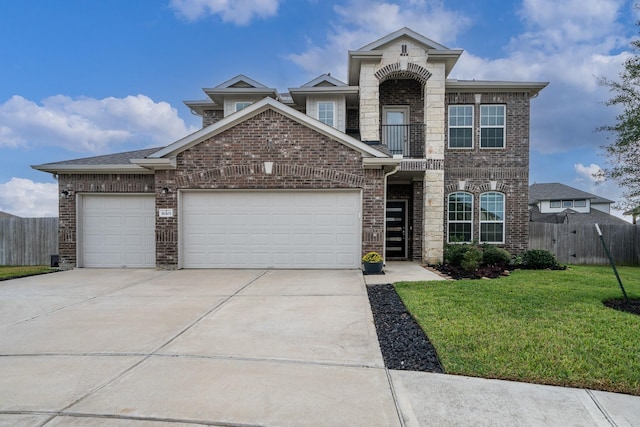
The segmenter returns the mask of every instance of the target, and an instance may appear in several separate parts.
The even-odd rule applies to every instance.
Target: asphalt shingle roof
[[[591,199],[592,203],[613,203],[613,201],[566,185],[559,183],[542,183],[540,184],[533,184],[529,186],[529,204],[534,204],[542,200],[560,200]]]
[[[131,151],[111,154],[98,156],[75,159],[64,161],[49,163],[40,166],[61,165],[127,165],[131,164],[130,159],[139,159],[144,158],[164,147],[156,147],[141,150]]]

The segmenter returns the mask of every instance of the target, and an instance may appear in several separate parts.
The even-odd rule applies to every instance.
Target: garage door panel
[[[182,266],[189,268],[268,268],[355,268],[359,267],[360,239],[360,194],[356,191],[323,191],[313,192],[291,191],[233,191],[227,192],[185,192],[182,196]],[[351,251],[346,261],[337,259],[337,234],[343,234],[340,252]],[[203,250],[208,254],[227,254],[227,256],[208,257],[206,262],[197,254]],[[206,241],[197,236],[207,235]]]
[[[80,263],[82,267],[119,267],[146,268],[155,266],[155,200],[154,196],[136,195],[83,195],[79,220],[81,233],[79,248],[81,252]]]

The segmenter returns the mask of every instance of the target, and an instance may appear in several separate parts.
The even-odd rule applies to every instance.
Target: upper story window
[[[450,105],[448,117],[449,126],[448,143],[450,148],[473,148],[473,105]]]
[[[504,243],[504,223],[505,197],[502,193],[494,192],[480,194],[480,243]]]
[[[317,109],[318,116],[318,120],[330,126],[335,127],[335,102],[322,102],[318,102]]]
[[[587,206],[586,201],[585,199],[579,199],[577,200],[551,200],[550,203],[550,208],[574,208],[585,207]]]
[[[560,200],[551,200],[550,203],[550,208],[561,208],[562,206],[562,201]]]
[[[472,242],[472,225],[473,197],[471,194],[463,192],[455,192],[448,195],[448,242],[453,243]]]
[[[505,144],[505,105],[480,105],[480,148],[504,148]]]
[[[578,208],[579,207],[586,207],[586,200],[582,199],[583,200],[574,200],[574,207]]]
[[[234,109],[235,107],[235,112],[239,111],[251,105],[252,103],[253,102],[235,102]]]

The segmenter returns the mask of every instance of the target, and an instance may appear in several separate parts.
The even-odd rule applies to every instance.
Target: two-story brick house
[[[358,268],[362,254],[372,250],[384,253],[387,259],[412,259],[434,264],[442,259],[444,242],[477,241],[496,244],[516,253],[527,248],[530,101],[547,83],[451,80],[447,78],[463,51],[450,49],[405,28],[350,53],[347,84],[327,74],[282,94],[242,74],[212,88],[204,88],[206,100],[184,102],[202,118],[204,128],[164,147],[33,166],[58,176],[60,192],[60,260],[68,266],[93,267],[228,268]]]

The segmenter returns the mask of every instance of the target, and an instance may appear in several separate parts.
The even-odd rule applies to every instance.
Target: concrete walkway
[[[362,275],[359,271],[199,270],[172,271],[83,269],[0,282],[0,426],[120,426],[127,427],[213,425],[262,426],[565,425],[640,425],[640,398],[625,395],[384,369]],[[394,276],[402,279],[402,265]]]

